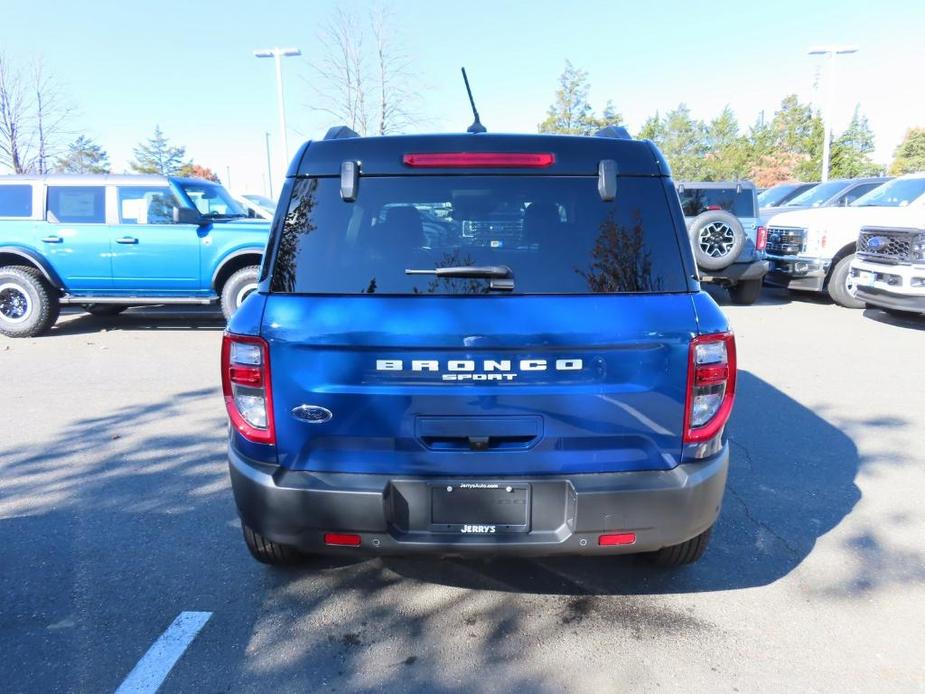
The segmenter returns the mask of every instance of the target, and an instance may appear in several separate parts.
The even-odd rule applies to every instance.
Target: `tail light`
[[[689,349],[689,366],[685,412],[684,443],[701,443],[711,439],[721,432],[730,416],[734,400],[736,377],[736,354],[734,337],[731,332],[697,336],[691,341]]]
[[[756,244],[756,248],[759,252],[765,250],[767,243],[767,229],[763,226],[757,226]]]
[[[225,334],[223,338],[221,366],[223,392],[227,410],[233,427],[246,439],[256,443],[275,444],[275,431],[273,413],[268,343],[261,338]]]

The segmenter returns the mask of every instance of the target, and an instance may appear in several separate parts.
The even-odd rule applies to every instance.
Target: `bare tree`
[[[31,126],[31,105],[28,99],[28,92],[22,71],[9,60],[6,55],[0,53],[0,166],[11,169],[16,174],[27,172],[27,160],[30,143],[29,133]]]
[[[36,60],[30,71],[26,72],[5,55],[0,54],[0,167],[8,168],[15,173],[46,173],[50,170],[52,158],[63,151],[66,136],[70,135],[66,126],[73,113],[73,107],[68,104],[62,90],[46,71],[41,60]]]
[[[371,29],[376,51],[376,84],[379,98],[378,111],[378,134],[383,135],[403,130],[419,120],[414,110],[420,100],[419,93],[412,88],[414,78],[412,74],[410,58],[397,47],[401,44],[395,40],[394,19],[393,14],[382,5],[373,10],[371,18]]]
[[[314,78],[312,83],[317,99],[311,108],[331,115],[363,135],[392,133],[406,128],[417,120],[411,108],[421,99],[412,86],[411,61],[398,47],[391,13],[382,6],[371,11],[368,22],[362,22],[356,13],[338,8],[323,27],[317,39],[322,48],[322,58],[313,66]]]
[[[42,60],[38,58],[33,65],[32,80],[36,148],[35,159],[30,168],[41,174],[48,173],[52,159],[63,151],[65,144],[65,137],[72,134],[67,129],[67,124],[73,114],[74,109],[66,100],[55,81],[48,75]]]

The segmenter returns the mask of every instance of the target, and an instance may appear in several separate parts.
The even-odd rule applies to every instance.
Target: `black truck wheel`
[[[667,568],[674,568],[693,563],[702,557],[707,547],[712,531],[712,526],[699,535],[685,542],[676,545],[665,547],[648,555],[648,559],[658,567]]]
[[[57,320],[60,309],[59,302],[53,288],[49,286],[40,272],[32,267],[24,266],[0,266],[0,334],[15,338],[38,336],[47,331]]]
[[[691,222],[689,232],[696,262],[701,269],[713,271],[724,269],[736,261],[745,246],[746,240],[745,232],[739,220],[729,212],[719,210],[703,212]]]
[[[265,564],[282,566],[295,564],[305,559],[304,555],[291,546],[278,544],[267,539],[246,525],[242,524],[243,532],[246,545],[252,556],[258,561]]]
[[[222,311],[226,320],[230,319],[246,298],[258,289],[259,265],[243,267],[230,276],[222,288],[221,301]]]

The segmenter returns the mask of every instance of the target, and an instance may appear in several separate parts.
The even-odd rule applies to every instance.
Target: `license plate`
[[[864,286],[873,286],[875,282],[875,273],[871,272],[863,271],[859,271],[855,278],[856,284]]]
[[[431,529],[435,531],[479,535],[488,535],[504,532],[523,532],[527,531],[530,490],[528,485],[521,484],[449,482],[431,487]]]

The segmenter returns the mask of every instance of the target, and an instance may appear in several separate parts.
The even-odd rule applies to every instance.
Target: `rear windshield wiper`
[[[498,266],[469,266],[445,267],[430,269],[405,269],[405,275],[434,275],[438,277],[457,278],[490,279],[490,289],[496,290],[511,291],[514,287],[514,279],[513,272],[510,267],[503,265]]]

